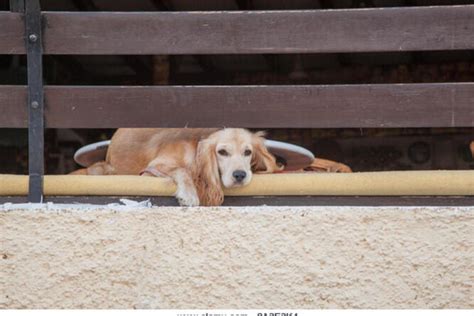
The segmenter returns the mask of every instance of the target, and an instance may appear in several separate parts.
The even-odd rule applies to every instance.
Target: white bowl
[[[277,160],[285,165],[285,170],[289,171],[302,169],[310,165],[315,159],[314,155],[308,150],[300,146],[284,142],[270,140],[266,140],[265,145],[272,154],[277,157]],[[105,160],[106,155],[110,140],[106,140],[81,147],[74,155],[74,159],[80,166],[87,167],[99,161]]]

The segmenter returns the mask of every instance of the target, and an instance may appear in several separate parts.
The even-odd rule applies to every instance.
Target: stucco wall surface
[[[349,207],[290,207],[216,208],[143,208],[130,209],[65,207],[50,209],[21,209],[0,207],[0,308],[395,308],[474,308],[474,207],[442,208],[409,208],[393,207],[371,208]]]

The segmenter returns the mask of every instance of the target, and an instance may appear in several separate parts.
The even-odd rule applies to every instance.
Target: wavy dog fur
[[[274,156],[264,147],[264,132],[251,133],[247,130],[237,128],[215,129],[158,129],[144,128],[132,129],[118,129],[112,138],[105,161],[99,162],[87,168],[78,170],[72,173],[90,175],[110,174],[129,175],[162,176],[171,178],[177,185],[176,197],[181,205],[190,206],[202,205],[207,206],[221,205],[224,200],[223,187],[232,187],[243,186],[251,182],[252,172],[265,173],[271,173],[283,169],[276,164]],[[240,175],[236,179],[236,171]]]

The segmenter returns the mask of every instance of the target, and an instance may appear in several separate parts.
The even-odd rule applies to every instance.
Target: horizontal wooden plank
[[[45,87],[46,125],[50,128],[105,128],[128,127],[226,127],[273,128],[293,127],[298,128],[355,128],[432,127],[474,127],[474,83],[445,83],[441,84],[394,84],[299,86],[89,86],[49,86]],[[0,127],[26,127],[26,87],[0,86],[0,96],[5,115],[0,116]]]
[[[369,52],[474,49],[474,5],[425,7],[290,11],[176,12],[131,12],[127,13],[107,12],[44,12],[44,46],[46,54],[199,54],[284,53],[351,52]],[[21,13],[0,12],[0,54],[25,54],[23,21]]]
[[[319,10],[291,11],[228,11],[206,12],[130,12],[126,13],[108,12],[44,12],[45,22],[44,39],[45,53],[50,54],[229,54],[361,52],[448,50],[474,49],[474,5],[452,6]]]
[[[326,10],[287,11],[151,12],[44,12],[44,49],[46,54],[224,54],[350,52],[369,52],[474,49],[474,5],[452,6]],[[25,54],[24,29],[22,13],[0,12],[0,54]]]
[[[0,118],[0,128],[11,128],[26,127],[28,122],[27,101],[27,88],[24,86],[18,86],[0,85],[0,107],[1,111]]]
[[[10,12],[0,11],[0,54],[23,54],[27,51],[25,49],[24,34],[24,29],[23,14]]]
[[[264,205],[271,206],[470,206],[474,205],[474,196],[469,196],[460,197],[454,196],[377,196],[262,196],[254,197],[250,196],[240,197],[232,197],[225,197],[224,206],[260,206]],[[45,196],[45,202],[73,204],[75,203],[100,204],[120,203],[120,199],[125,198],[138,201],[149,199],[153,205],[160,206],[178,206],[177,200],[173,197],[132,197],[94,196]],[[7,203],[27,203],[27,197],[19,196],[0,196],[0,204]]]

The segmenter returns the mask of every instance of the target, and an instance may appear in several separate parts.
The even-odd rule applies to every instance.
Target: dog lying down
[[[221,205],[224,199],[223,188],[232,188],[246,185],[251,181],[253,173],[272,173],[284,169],[278,165],[274,156],[266,149],[262,132],[252,133],[247,130],[237,128],[215,129],[191,129],[187,128],[177,129],[167,128],[163,129],[149,128],[124,128],[118,130],[113,136],[107,152],[105,161],[98,162],[89,167],[72,172],[71,174],[92,175],[136,175],[169,177],[177,184],[177,190],[175,195],[180,205],[187,206],[196,206],[201,205],[208,206]]]
[[[264,145],[265,141],[263,132],[252,133],[247,130],[238,128],[216,129],[209,129],[167,128],[163,129],[151,128],[137,128],[133,129],[119,129],[112,138],[107,150],[104,161],[97,162],[86,168],[72,172],[71,175],[136,175],[166,177],[171,178],[177,185],[176,197],[182,206],[202,206],[221,205],[224,198],[222,187],[228,188],[244,186],[250,183],[253,173],[271,173],[283,171],[284,166],[278,164],[275,158]],[[299,171],[328,172],[353,172],[348,166],[340,163],[320,158],[315,158],[312,164]],[[284,171],[294,170],[294,162],[292,167]]]

